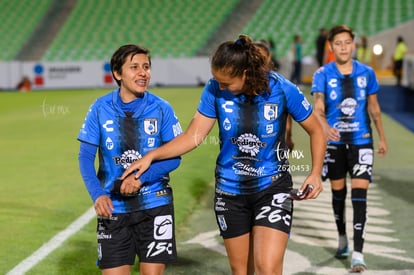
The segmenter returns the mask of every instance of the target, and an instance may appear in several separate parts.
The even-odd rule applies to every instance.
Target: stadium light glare
[[[383,52],[383,48],[381,44],[375,44],[373,47],[373,53],[378,56],[382,54]]]

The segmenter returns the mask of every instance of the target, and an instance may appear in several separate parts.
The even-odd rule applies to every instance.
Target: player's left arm
[[[378,150],[377,151],[378,155],[382,157],[386,154],[388,149],[384,130],[381,115],[381,109],[378,100],[376,92],[375,94],[368,95],[368,111],[371,118],[376,128],[379,138]]]

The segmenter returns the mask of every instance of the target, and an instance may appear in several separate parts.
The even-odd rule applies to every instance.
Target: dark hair
[[[120,74],[122,74],[122,67],[125,62],[126,62],[126,59],[129,55],[131,60],[137,54],[145,54],[148,56],[150,67],[151,65],[151,59],[149,50],[141,46],[132,44],[127,44],[129,45],[124,45],[122,46],[117,50],[115,52],[112,56],[110,61],[111,71],[113,76],[119,87],[121,84],[121,82],[115,78],[114,72],[116,72]]]
[[[236,41],[231,41],[223,42],[217,49],[213,55],[211,61],[212,70],[223,71],[233,77],[241,77],[246,70],[246,78],[243,89],[245,94],[250,95],[257,95],[265,91],[270,91],[269,86],[269,81],[268,77],[269,73],[269,67],[265,58],[257,47],[247,35],[240,35]]]
[[[255,40],[254,45],[261,50],[260,52],[265,54],[265,60],[268,61],[268,69],[269,71],[276,67],[273,61],[272,53],[270,47],[270,43],[267,41],[263,39],[260,40],[256,41]]]
[[[351,28],[345,25],[338,25],[331,28],[331,30],[329,32],[327,37],[328,41],[332,43],[335,36],[336,35],[344,32],[349,33],[349,34],[352,38],[353,41],[355,37],[355,35]]]

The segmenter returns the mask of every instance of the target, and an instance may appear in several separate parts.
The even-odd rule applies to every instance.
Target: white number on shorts
[[[284,216],[282,216],[279,214],[283,211],[279,209],[272,211],[270,210],[273,209],[269,206],[265,206],[261,208],[262,211],[256,216],[256,220],[261,220],[259,219],[267,218],[268,219],[270,223],[275,223],[280,221],[281,220],[288,226],[290,226],[291,216],[288,214]]]
[[[153,242],[148,245],[148,250],[147,255],[148,259],[150,257],[156,256],[164,252],[165,251],[169,254],[171,255],[172,253],[171,247],[172,249],[172,243],[164,242]]]

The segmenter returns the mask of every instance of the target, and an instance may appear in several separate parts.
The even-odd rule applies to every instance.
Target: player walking
[[[332,205],[339,237],[338,248],[335,257],[340,258],[347,258],[349,254],[348,241],[346,232],[345,211],[345,201],[347,192],[346,181],[346,174],[349,173],[351,178],[351,197],[353,208],[354,250],[352,256],[351,267],[353,272],[360,272],[366,269],[363,254],[363,248],[367,218],[367,190],[371,180],[373,161],[373,138],[370,123],[370,116],[373,121],[379,135],[378,154],[382,157],[387,151],[387,145],[381,118],[381,112],[377,97],[379,86],[373,69],[351,58],[355,45],[353,32],[348,26],[340,25],[332,28],[328,35],[328,39],[335,56],[335,61],[327,64],[319,69],[314,74],[311,92],[314,96],[315,110],[318,115],[327,134],[328,143],[323,173],[323,177],[330,179],[332,191]]]

